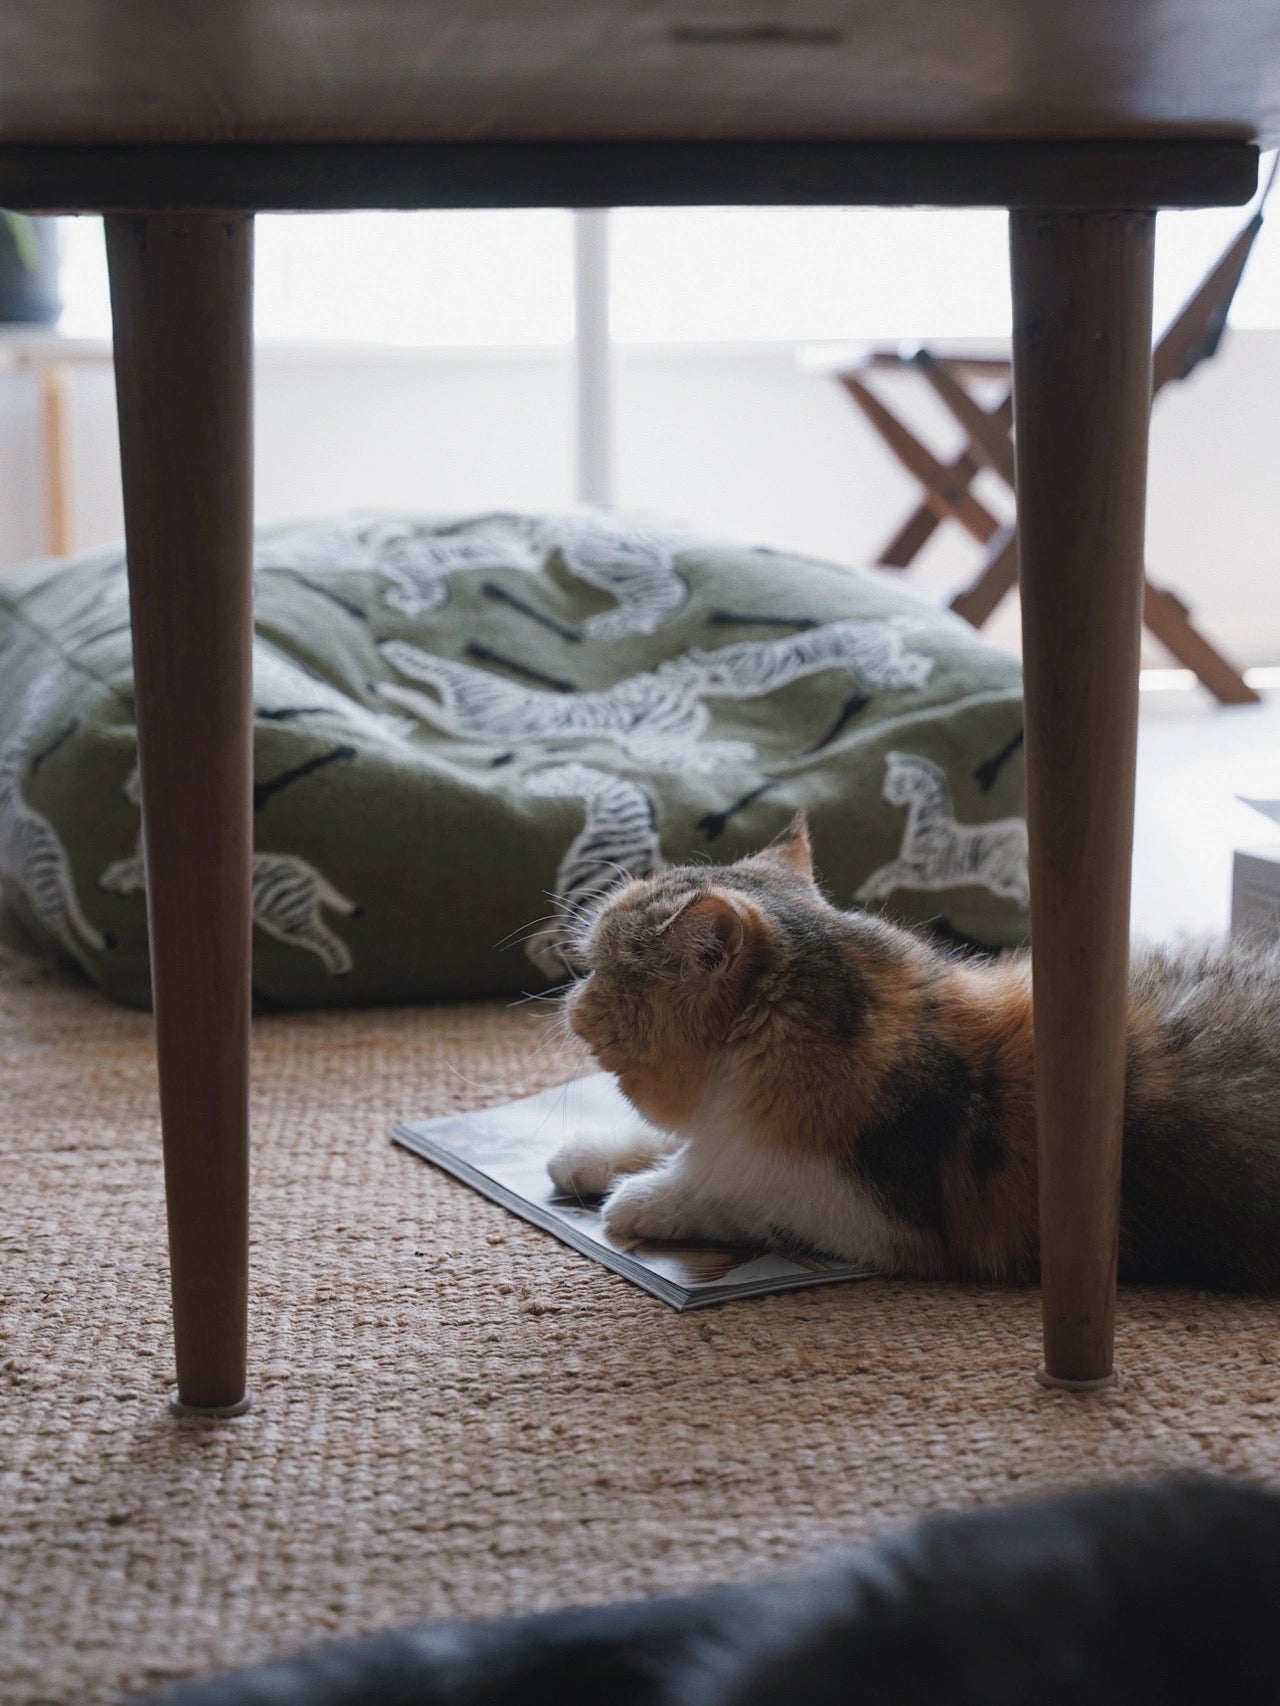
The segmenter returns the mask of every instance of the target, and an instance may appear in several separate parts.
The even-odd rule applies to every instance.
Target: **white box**
[[[1280,841],[1256,847],[1236,850],[1234,854],[1230,929],[1233,938],[1245,934],[1280,939]],[[1275,822],[1280,823],[1280,801],[1239,798]]]

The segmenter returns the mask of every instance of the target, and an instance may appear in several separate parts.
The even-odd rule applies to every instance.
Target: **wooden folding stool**
[[[943,520],[954,519],[985,547],[984,561],[975,579],[952,598],[951,607],[976,627],[982,627],[1018,579],[1016,526],[1001,524],[971,489],[978,472],[987,467],[1014,489],[1012,370],[1007,358],[972,355],[939,355],[923,347],[871,350],[854,366],[837,372],[840,383],[899,461],[924,486],[924,497],[876,559],[881,567],[898,570],[908,567]],[[1252,215],[1159,340],[1153,352],[1153,400],[1166,384],[1184,379],[1219,348],[1231,304],[1263,219],[1263,205],[1277,173],[1274,167]],[[1143,588],[1143,620],[1149,631],[1223,703],[1256,703],[1259,695],[1191,622],[1188,608],[1176,594],[1153,584],[1148,575]],[[866,381],[869,372],[876,370],[919,370],[966,435],[966,448],[948,463],[941,460],[893,413]],[[997,401],[983,404],[965,382],[997,382]]]

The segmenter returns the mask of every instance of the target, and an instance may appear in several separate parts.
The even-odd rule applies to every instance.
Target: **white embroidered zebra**
[[[448,579],[458,571],[511,569],[528,573],[543,568],[552,552],[558,552],[570,574],[614,598],[617,608],[589,616],[582,625],[583,635],[599,640],[652,632],[687,603],[688,585],[675,569],[674,552],[691,541],[684,535],[643,520],[622,522],[589,513],[550,518],[498,515],[448,529],[399,517],[358,516],[288,528],[260,540],[254,556],[257,568],[314,575],[369,572],[389,584],[383,595],[386,606],[409,618],[439,610],[448,599]]]
[[[251,903],[253,924],[283,944],[316,954],[331,977],[350,973],[353,963],[349,947],[328,926],[321,911],[325,908],[351,918],[360,909],[336,889],[314,866],[297,855],[255,851],[252,858]],[[145,865],[140,832],[136,853],[107,865],[98,878],[100,888],[123,897],[145,892]],[[124,796],[135,806],[140,804],[140,777],[136,766],[123,783]]]
[[[522,780],[523,789],[536,797],[581,799],[587,806],[584,826],[562,855],[556,874],[556,902],[561,915],[559,922],[531,939],[526,949],[529,958],[550,978],[572,968],[572,956],[565,940],[584,905],[624,878],[642,876],[661,868],[666,862],[662,854],[651,795],[636,781],[575,761],[530,772]]]
[[[521,530],[498,518],[456,530],[436,530],[429,524],[400,518],[356,516],[326,523],[309,523],[285,530],[260,541],[255,552],[255,568],[314,575],[369,572],[389,584],[383,595],[386,606],[409,618],[436,611],[448,600],[448,578],[459,570],[512,568],[528,572],[540,566],[541,554]]]
[[[524,743],[610,741],[631,759],[655,769],[685,769],[701,772],[725,766],[751,764],[757,754],[753,744],[735,740],[702,741],[710,715],[684,681],[645,674],[627,678],[603,690],[564,692],[528,687],[487,671],[423,651],[405,642],[390,641],[380,648],[387,661],[406,677],[433,688],[438,698],[385,682],[378,690],[386,700],[404,707],[428,725],[464,740],[520,744]]]
[[[946,777],[940,766],[921,756],[892,752],[887,754],[883,798],[890,804],[909,808],[899,856],[873,873],[856,893],[858,901],[880,899],[897,889],[938,890],[975,884],[1026,907],[1029,899],[1027,829],[1023,819],[1011,818],[976,824],[957,823]]]
[[[357,905],[340,893],[319,870],[297,855],[255,851],[252,863],[252,913],[254,925],[285,945],[316,954],[331,977],[343,976],[354,968],[348,945],[329,928],[321,913],[326,908],[348,918],[359,912]]]
[[[57,681],[55,672],[36,680],[24,700],[15,730],[0,748],[0,877],[14,884],[39,925],[52,936],[83,966],[86,950],[101,953],[106,948],[106,937],[87,919],[81,907],[66,851],[51,821],[27,803],[22,792],[22,781],[33,742]]]
[[[256,714],[270,721],[298,707],[310,713],[322,711],[338,719],[352,732],[362,734],[379,744],[402,745],[416,730],[416,720],[372,710],[323,680],[310,674],[259,635],[255,641],[253,657],[253,678]]]
[[[379,693],[434,727],[462,739],[504,743],[609,740],[630,758],[655,769],[704,771],[755,762],[756,747],[742,740],[702,740],[710,721],[704,698],[760,698],[801,678],[830,669],[840,668],[877,687],[919,687],[928,678],[934,659],[903,649],[903,636],[919,623],[917,618],[867,619],[846,618],[780,639],[741,642],[715,650],[695,649],[659,665],[657,671],[628,677],[600,690],[560,692],[528,686],[399,641],[384,642],[380,652],[401,675],[435,689],[436,699],[395,684],[381,684]]]
[[[739,642],[715,649],[695,648],[659,666],[659,674],[677,674],[696,681],[701,696],[741,698],[763,696],[798,679],[832,668],[843,669],[874,689],[919,689],[926,684],[936,661],[924,653],[905,650],[904,637],[924,627],[922,618],[896,616],[885,618],[843,618],[772,640]]]
[[[689,586],[675,568],[675,550],[692,542],[683,535],[637,519],[621,525],[602,516],[588,515],[555,518],[537,525],[533,537],[542,548],[558,551],[572,575],[615,598],[616,609],[590,615],[581,625],[586,638],[603,640],[651,633],[681,610],[689,597]]]

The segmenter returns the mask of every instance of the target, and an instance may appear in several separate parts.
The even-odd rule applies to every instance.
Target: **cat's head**
[[[802,813],[763,851],[728,866],[679,866],[622,885],[602,900],[574,949],[584,973],[565,1001],[570,1024],[604,1067],[619,1074],[624,1089],[642,1108],[647,1095],[635,1089],[672,1073],[688,1081],[730,1041],[799,1014],[820,1031],[833,1023],[850,1035],[850,1002],[862,1000],[859,978],[848,957],[845,937],[851,921],[827,902],[816,883],[807,821]],[[668,1120],[671,1111],[644,1108],[654,1119]]]

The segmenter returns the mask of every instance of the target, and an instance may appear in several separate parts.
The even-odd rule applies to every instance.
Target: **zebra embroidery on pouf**
[[[302,717],[325,716],[338,719],[350,733],[363,735],[378,745],[402,747],[416,731],[416,720],[369,709],[347,692],[341,691],[307,670],[258,636],[255,642],[253,660],[255,716],[270,722],[292,721]]]
[[[387,583],[383,602],[399,614],[411,618],[434,612],[447,602],[449,577],[462,570],[511,568],[526,572],[539,568],[542,557],[532,542],[511,526],[481,523],[458,531],[438,531],[401,519],[356,517],[330,523],[303,525],[260,542],[255,553],[256,569],[314,575],[329,573],[370,573]]]
[[[859,902],[881,899],[896,890],[944,890],[968,885],[981,886],[1024,907],[1029,903],[1027,830],[1024,820],[1015,817],[975,825],[956,822],[946,775],[937,764],[921,756],[892,752],[887,754],[883,798],[889,804],[907,808],[908,813],[899,856],[873,873],[856,892]]]
[[[675,568],[675,550],[692,542],[681,535],[639,521],[621,527],[602,518],[587,516],[554,519],[541,524],[533,537],[545,548],[558,550],[567,568],[577,578],[615,598],[615,610],[596,613],[582,623],[582,633],[586,638],[604,640],[651,633],[682,610],[690,594],[687,583]]]
[[[285,945],[315,954],[331,977],[346,975],[354,966],[348,945],[329,928],[323,916],[324,908],[350,918],[358,914],[359,908],[336,889],[314,866],[297,855],[254,851],[252,863],[252,917],[254,925]],[[138,849],[130,856],[107,865],[98,879],[101,889],[122,896],[145,893],[145,865],[140,832]],[[123,783],[124,796],[135,806],[140,805],[140,778],[136,766]]]
[[[557,868],[555,899],[561,914],[560,927],[547,930],[531,939],[525,951],[536,966],[551,978],[573,968],[564,944],[564,927],[572,928],[584,905],[624,878],[645,876],[665,865],[658,836],[653,801],[646,789],[633,780],[575,761],[531,772],[522,779],[524,791],[539,797],[582,799],[587,809],[584,826],[565,851]]]
[[[426,652],[407,643],[391,641],[380,647],[386,660],[403,675],[433,689],[437,697],[389,683],[380,684],[380,694],[442,732],[464,740],[508,744],[611,740],[630,758],[653,769],[706,771],[726,766],[752,764],[757,753],[753,744],[738,740],[702,740],[711,718],[685,682],[647,674],[630,677],[602,690],[561,692],[529,687],[496,674]]]
[[[66,851],[52,823],[23,798],[22,781],[33,740],[56,682],[56,674],[38,679],[27,693],[14,731],[0,748],[0,876],[15,885],[37,922],[83,966],[85,951],[101,953],[107,945],[105,936],[83,915]]]
[[[675,673],[698,682],[697,690],[704,696],[740,698],[762,696],[802,678],[836,666],[857,676],[866,686],[884,690],[923,688],[936,662],[925,654],[905,649],[904,638],[926,626],[920,618],[897,616],[877,619],[843,618],[773,640],[738,642],[714,649],[695,648],[659,667],[659,673]]]
[[[434,689],[436,698],[393,684],[381,684],[379,694],[441,731],[461,739],[499,743],[611,740],[632,760],[654,769],[707,771],[756,761],[756,747],[742,740],[703,740],[711,718],[703,699],[763,697],[802,678],[830,669],[843,668],[874,688],[920,688],[928,678],[935,660],[903,646],[916,618],[863,619],[845,618],[782,639],[740,642],[717,650],[694,650],[600,690],[560,692],[531,687],[397,640],[382,643],[381,654],[401,675]]]
[[[255,553],[256,569],[305,575],[369,573],[386,583],[382,602],[402,616],[414,618],[437,611],[448,601],[450,576],[465,570],[533,572],[544,568],[552,552],[558,552],[570,574],[615,599],[616,609],[590,615],[581,626],[584,635],[595,640],[649,634],[684,607],[689,588],[675,568],[674,551],[688,541],[684,536],[643,521],[624,525],[590,515],[544,518],[497,515],[460,526],[439,528],[396,517],[360,516],[293,527],[260,542]]]

